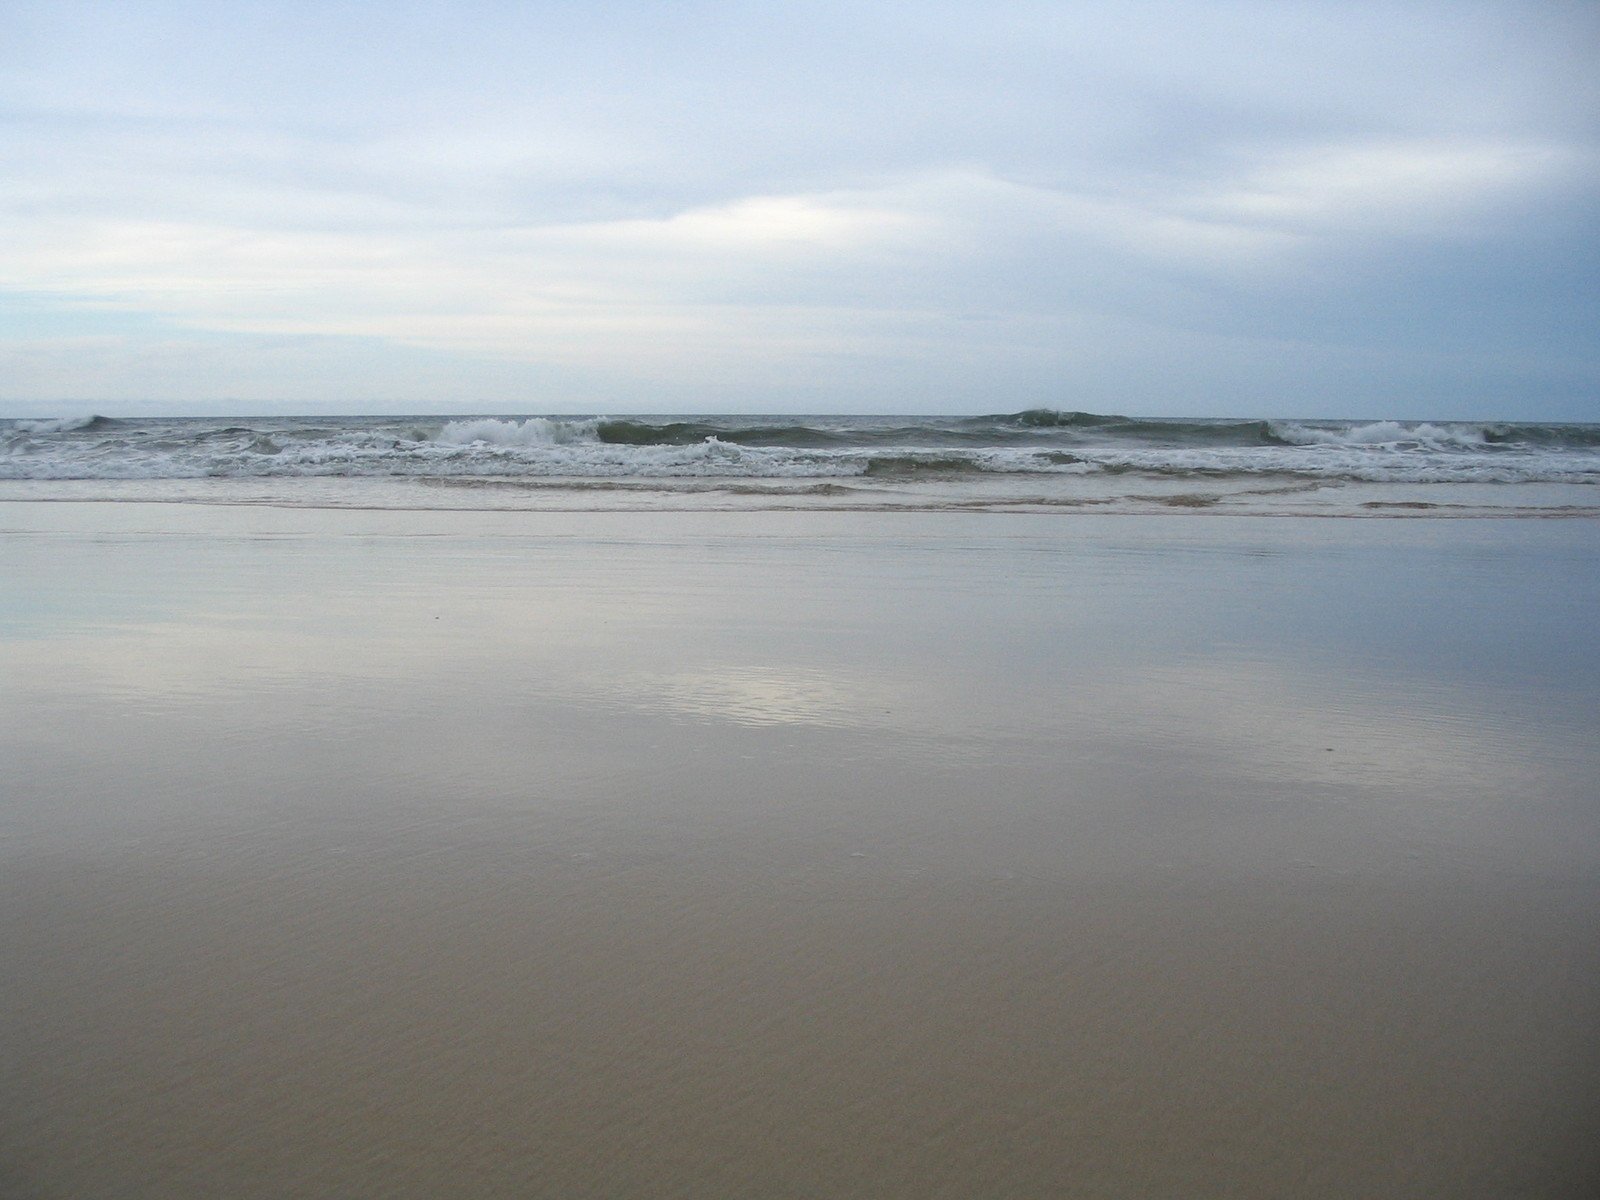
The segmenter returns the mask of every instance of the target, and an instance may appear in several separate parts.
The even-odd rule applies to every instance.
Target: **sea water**
[[[363,507],[607,509],[770,508],[1157,511],[1167,510],[1350,515],[1596,515],[1600,510],[1600,425],[1557,423],[1147,419],[1041,409],[977,417],[698,416],[630,418],[527,416],[112,419],[93,415],[0,422],[0,498],[191,500]]]

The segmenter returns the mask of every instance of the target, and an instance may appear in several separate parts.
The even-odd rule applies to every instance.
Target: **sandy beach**
[[[1600,2],[1274,2],[608,3],[13,0],[0,21],[0,1200],[1598,1200],[1600,1163]]]
[[[1415,520],[925,513],[353,511],[185,504],[0,503],[0,1195],[26,1200],[222,1197],[1576,1197],[1600,1193],[1600,942],[1599,525],[1589,520]]]

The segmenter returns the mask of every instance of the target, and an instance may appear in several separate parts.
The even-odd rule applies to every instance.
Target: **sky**
[[[0,0],[0,415],[297,412],[1002,412],[1042,406],[1140,414],[1600,420],[1600,5],[1591,0],[1396,2],[808,2],[292,2]]]

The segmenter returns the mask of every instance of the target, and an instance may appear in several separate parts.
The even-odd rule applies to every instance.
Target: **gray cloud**
[[[48,331],[0,332],[0,402],[83,399],[448,405],[519,408],[1001,408],[1042,402],[1143,411],[1595,416],[1599,371],[1590,321],[1596,290],[1597,10],[1585,4],[801,4],[12,5],[0,40],[0,300],[58,313]],[[394,372],[395,360],[439,367]]]

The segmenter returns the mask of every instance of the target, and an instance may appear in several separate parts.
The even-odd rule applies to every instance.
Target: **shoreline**
[[[158,504],[429,512],[482,511],[568,513],[632,512],[963,513],[1147,516],[1178,515],[1327,517],[1345,519],[1600,519],[1600,489],[1593,484],[1368,484],[1286,478],[1266,487],[1260,479],[1215,482],[1155,477],[1108,479],[1011,477],[931,481],[913,486],[866,481],[674,480],[328,477],[324,478],[115,481],[0,481],[0,503]]]

